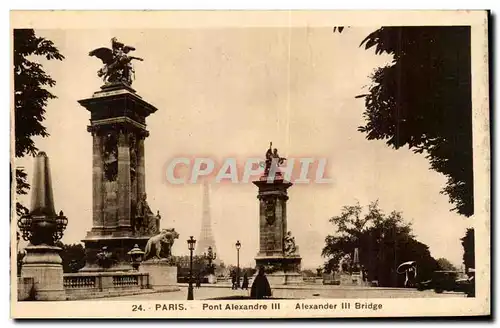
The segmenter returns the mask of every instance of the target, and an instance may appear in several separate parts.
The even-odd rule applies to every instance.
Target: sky
[[[95,74],[102,64],[97,58],[88,56],[88,52],[98,47],[109,46],[112,37],[136,48],[134,55],[145,59],[135,64],[136,76],[133,87],[141,97],[159,109],[146,120],[150,135],[146,141],[146,188],[150,207],[162,215],[162,228],[175,228],[181,235],[172,248],[174,256],[188,254],[186,239],[200,234],[202,211],[202,184],[171,185],[165,182],[165,167],[175,156],[208,157],[220,160],[230,157],[241,159],[264,155],[271,140],[284,157],[305,157],[326,158],[328,175],[334,182],[330,184],[296,184],[289,189],[288,228],[295,237],[304,268],[316,268],[326,260],[320,256],[325,237],[335,231],[328,218],[340,214],[341,207],[358,202],[365,206],[378,199],[383,212],[401,211],[406,221],[411,222],[416,239],[428,245],[434,258],[445,257],[457,266],[462,264],[462,247],[459,240],[471,224],[471,220],[452,212],[447,196],[440,193],[446,182],[445,176],[429,169],[428,159],[407,149],[393,150],[382,141],[368,141],[356,128],[363,124],[364,101],[354,96],[368,92],[372,70],[390,62],[390,58],[359,47],[361,40],[378,27],[349,29],[340,34],[333,33],[330,28],[304,28],[235,28],[116,30],[36,30],[37,35],[51,39],[66,58],[63,62],[39,60],[58,84],[50,90],[59,98],[49,101],[45,122],[50,138],[36,138],[36,146],[49,155],[56,211],[63,210],[69,221],[62,242],[75,243],[83,239],[92,225],[92,137],[86,130],[91,115],[77,101],[91,96],[103,83]],[[259,212],[256,187],[252,184],[226,184],[212,184],[210,192],[212,227],[219,258],[228,264],[236,264],[235,240],[241,241],[240,265],[254,267],[258,246]],[[29,174],[33,172],[33,159],[16,159],[16,165],[25,167]],[[28,195],[20,199],[27,204],[31,201]]]

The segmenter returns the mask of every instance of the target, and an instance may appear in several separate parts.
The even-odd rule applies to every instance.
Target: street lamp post
[[[239,288],[240,286],[240,273],[239,256],[239,251],[241,247],[241,244],[239,240],[238,240],[235,245],[237,250],[237,283],[236,287]]]
[[[193,237],[194,236],[190,236],[190,239],[187,240],[189,251],[190,249],[190,271],[189,276],[188,295],[187,300],[194,300],[193,293],[192,277],[193,271],[193,251],[195,247],[196,241]]]
[[[209,246],[207,251],[209,251],[203,255],[208,261],[208,273],[210,274],[214,273],[212,271],[212,263],[216,258],[216,253],[214,253],[212,248],[213,247]]]
[[[204,258],[207,259],[208,263],[206,270],[206,272],[208,275],[208,283],[211,284],[216,283],[215,270],[215,266],[213,262],[216,258],[216,253],[213,252],[213,249],[210,245],[207,250],[207,253],[204,253]]]

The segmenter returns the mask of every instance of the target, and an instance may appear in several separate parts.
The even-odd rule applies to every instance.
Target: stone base
[[[363,278],[361,274],[353,273],[352,274],[346,273],[341,273],[338,278],[341,286],[366,286],[370,285],[368,283],[363,281]]]
[[[282,285],[294,285],[303,284],[304,282],[303,278],[300,272],[301,257],[298,255],[290,256],[278,255],[268,256],[259,254],[256,258],[256,267],[257,271],[252,280],[254,280],[258,272],[259,267],[263,266],[265,269],[265,273],[271,286]]]
[[[62,248],[50,246],[41,245],[43,246],[29,246],[25,248],[26,254],[23,260],[21,271],[21,278],[28,278],[32,276],[36,295],[34,299],[41,301],[50,301],[65,300],[65,293],[63,285],[63,273],[62,260],[59,254]]]
[[[256,269],[262,266],[265,268],[266,272],[272,273],[273,272],[296,272],[296,273],[300,272],[301,262],[301,258],[299,255],[287,256],[282,255],[284,254],[272,255],[263,255],[259,253],[255,259],[256,261]]]
[[[139,268],[139,272],[148,273],[149,275],[149,282],[150,288],[157,289],[165,288],[166,287],[177,286],[177,267],[170,265],[168,260],[165,259],[157,260],[152,259],[142,262]]]
[[[130,262],[131,260],[130,255],[126,254],[137,244],[144,251],[145,246],[150,237],[122,237],[100,236],[98,237],[93,237],[82,240],[85,244],[86,265],[78,272],[109,272],[130,271],[133,269]],[[108,251],[112,251],[113,263],[110,267],[103,267],[98,264],[97,259],[97,254],[101,251],[103,246],[107,246]]]
[[[275,273],[266,274],[266,276],[268,280],[271,287],[281,285],[299,285],[304,284],[303,276],[299,273],[297,272],[273,272]],[[253,281],[254,281],[256,276],[255,274],[252,280]]]

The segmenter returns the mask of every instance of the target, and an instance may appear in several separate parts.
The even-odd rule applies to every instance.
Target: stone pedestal
[[[175,287],[177,286],[177,267],[170,265],[168,260],[164,259],[159,260],[149,260],[142,262],[139,268],[139,272],[148,273],[149,275],[149,284],[151,288],[158,290]]]
[[[354,272],[352,273],[340,273],[339,276],[340,285],[343,286],[365,286],[368,284],[367,283],[363,281],[362,273]]]
[[[144,100],[128,85],[117,83],[104,86],[89,98],[77,101],[90,112],[90,124],[86,129],[92,134],[93,144],[92,178],[93,192],[93,221],[92,228],[84,239],[86,255],[86,265],[80,272],[111,271],[131,271],[130,258],[127,253],[137,244],[142,250],[150,237],[158,233],[159,227],[158,218],[150,215],[143,218],[138,216],[138,209],[145,199],[145,150],[144,143],[149,133],[146,128],[146,118],[158,110],[155,107]],[[105,245],[115,260],[112,267],[101,267],[96,260],[96,256]]]
[[[264,267],[268,280],[271,286],[276,285],[292,285],[303,284],[304,282],[303,278],[300,272],[301,257],[297,255],[291,256],[276,255],[272,256],[258,255],[256,258],[256,263],[257,269],[260,267]]]
[[[62,249],[58,247],[41,245],[39,246],[29,246],[25,248],[26,254],[23,260],[21,271],[21,278],[27,278],[32,277],[34,281],[34,286],[36,294],[36,300],[47,301],[66,300],[63,284],[63,273],[62,260],[59,254]]]
[[[130,261],[131,261],[130,255],[126,254],[136,245],[138,245],[140,249],[144,250],[149,237],[110,237],[95,236],[84,240],[85,244],[86,260],[86,266],[78,272],[108,272],[129,271],[133,269]],[[109,267],[105,267],[99,266],[97,259],[97,255],[101,250],[105,245],[112,253],[113,264]]]

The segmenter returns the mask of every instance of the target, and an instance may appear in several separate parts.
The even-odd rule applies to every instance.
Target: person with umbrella
[[[416,261],[407,261],[398,266],[397,271],[397,273],[401,274],[405,273],[406,276],[405,279],[404,287],[413,287],[415,284],[415,282],[417,275]]]

